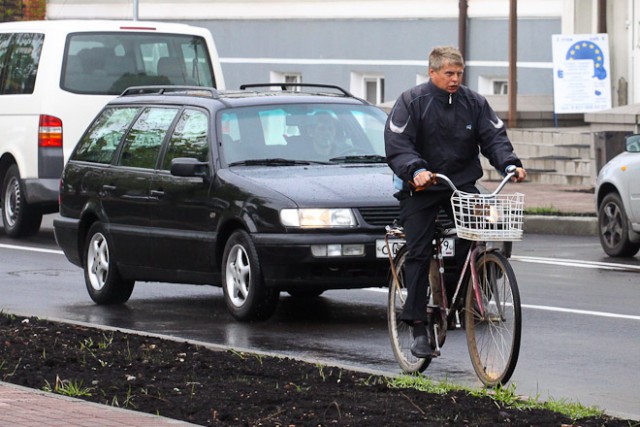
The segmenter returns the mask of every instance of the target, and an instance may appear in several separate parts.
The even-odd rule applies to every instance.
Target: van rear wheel
[[[42,219],[42,212],[36,208],[27,204],[25,188],[20,178],[20,174],[17,165],[12,165],[6,173],[2,187],[2,219],[5,231],[8,236],[14,238],[24,237],[36,234],[39,231]]]

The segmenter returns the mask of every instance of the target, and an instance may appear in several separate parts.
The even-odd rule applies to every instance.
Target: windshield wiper
[[[295,160],[280,158],[267,158],[263,159],[251,159],[240,161],[232,162],[227,166],[294,166],[299,165],[322,164],[328,164],[325,162],[321,162],[305,160]]]
[[[386,163],[386,157],[379,155],[353,155],[351,156],[343,156],[331,158],[330,161],[334,162],[355,163]]]

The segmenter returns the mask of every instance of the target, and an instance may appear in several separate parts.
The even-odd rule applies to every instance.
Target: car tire
[[[620,196],[616,193],[609,193],[604,198],[599,206],[598,215],[599,236],[602,248],[608,256],[617,257],[633,257],[640,249],[640,244],[629,241],[629,222]]]
[[[113,246],[109,236],[104,227],[101,223],[94,223],[90,228],[88,233],[84,250],[84,275],[86,287],[91,298],[95,302],[100,305],[121,304],[125,303],[131,297],[135,282],[132,280],[124,280],[117,270],[113,256],[112,250]]]
[[[2,217],[5,233],[10,237],[15,238],[24,237],[36,234],[39,231],[42,220],[42,212],[32,206],[29,206],[26,201],[26,192],[23,184],[20,178],[20,174],[17,165],[12,165],[7,170],[2,187]]]
[[[244,231],[236,231],[230,237],[225,246],[223,257],[222,274],[223,290],[226,304],[233,317],[241,321],[264,320],[271,316],[275,311],[279,297],[279,290],[272,288],[267,288],[264,283],[260,261],[255,247],[249,235]]]

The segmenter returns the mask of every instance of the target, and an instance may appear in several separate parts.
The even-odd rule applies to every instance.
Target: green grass
[[[550,207],[537,207],[529,208],[525,209],[524,214],[527,215],[559,215],[560,213],[559,209],[556,208],[552,206],[548,206]]]
[[[444,394],[454,391],[463,391],[477,397],[488,397],[504,406],[525,409],[547,409],[564,415],[575,421],[582,418],[603,416],[604,412],[596,407],[588,407],[581,404],[564,399],[557,399],[551,398],[547,401],[540,401],[538,395],[534,398],[516,394],[516,385],[513,383],[507,386],[490,389],[476,389],[452,384],[446,381],[434,382],[429,378],[421,375],[403,375],[395,378],[389,378],[387,385],[391,388],[411,388],[429,393]]]
[[[89,387],[84,387],[82,381],[77,382],[69,380],[64,380],[56,376],[56,380],[53,388],[49,382],[45,380],[45,386],[43,387],[43,391],[55,393],[71,397],[93,396],[92,395],[93,388]]]

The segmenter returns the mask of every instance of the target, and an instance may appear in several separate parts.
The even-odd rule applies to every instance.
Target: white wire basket
[[[524,194],[519,193],[509,194],[498,194],[493,196],[485,194],[478,194],[455,191],[452,196],[451,200],[458,236],[467,240],[484,241],[514,241],[521,240],[523,236],[523,224]]]

